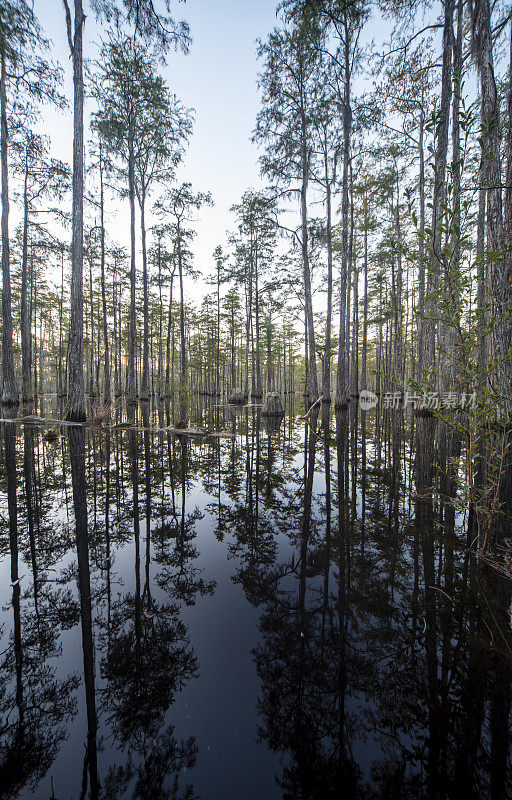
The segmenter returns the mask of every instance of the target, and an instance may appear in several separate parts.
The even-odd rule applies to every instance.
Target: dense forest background
[[[470,508],[488,522],[503,501],[504,476],[508,473],[510,404],[512,180],[512,29],[510,8],[484,0],[433,3],[326,0],[283,0],[277,8],[275,29],[258,44],[260,106],[253,131],[266,189],[248,189],[232,203],[232,231],[220,238],[209,265],[193,263],[198,209],[215,201],[207,190],[182,179],[195,115],[162,76],[167,60],[183,70],[192,40],[187,22],[174,20],[169,4],[130,0],[62,3],[62,25],[67,34],[74,91],[72,99],[62,93],[62,66],[55,63],[42,19],[25,0],[7,0],[0,8],[2,221],[2,397],[3,407],[44,414],[44,398],[54,394],[68,420],[104,422],[123,405],[132,420],[139,401],[172,404],[173,424],[186,429],[192,397],[204,395],[235,403],[303,394],[308,407],[319,401],[341,408],[370,389],[381,402],[409,405],[417,416],[441,416],[453,434],[436,443],[442,473],[459,481]],[[50,105],[73,115],[73,165],[60,161],[38,123]],[[95,14],[102,38],[95,52],[83,53],[83,29]],[[389,39],[366,44],[381,28],[392,31]]]

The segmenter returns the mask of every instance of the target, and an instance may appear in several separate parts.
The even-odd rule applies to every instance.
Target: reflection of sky
[[[183,166],[180,171],[180,178],[191,182],[196,190],[211,190],[216,206],[200,211],[197,238],[194,245],[197,268],[210,269],[212,253],[216,245],[223,242],[226,229],[234,226],[229,210],[246,188],[260,184],[256,147],[250,141],[258,106],[256,47],[255,39],[266,35],[276,23],[275,0],[225,0],[213,3],[209,0],[190,0],[187,4],[173,2],[174,17],[186,19],[190,24],[193,42],[189,56],[171,53],[164,72],[167,82],[185,105],[197,109],[194,134]],[[66,95],[72,99],[71,67],[68,53],[62,4],[53,0],[36,0],[35,9],[45,32],[53,40],[55,55],[66,70]],[[46,113],[44,126],[52,138],[54,154],[71,163],[72,149],[72,110],[66,116]],[[117,214],[119,221],[111,219],[110,226],[119,240],[128,242],[129,221],[127,204],[116,198],[110,209],[121,209]],[[101,34],[86,6],[85,55],[94,59]]]

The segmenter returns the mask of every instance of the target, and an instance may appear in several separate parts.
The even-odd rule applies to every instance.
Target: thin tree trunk
[[[429,263],[426,301],[425,305],[426,313],[423,329],[424,334],[422,363],[425,369],[432,370],[435,366],[435,347],[436,327],[434,317],[434,304],[433,293],[439,285],[439,272],[440,266],[443,262],[442,247],[443,234],[440,228],[444,212],[443,208],[446,198],[446,172],[450,109],[450,101],[452,89],[452,47],[454,0],[445,0],[444,13],[442,73],[441,80],[441,100],[439,112],[439,119],[436,129],[436,146],[434,170],[434,187],[432,229],[433,233],[432,252]]]
[[[72,247],[71,302],[69,353],[68,419],[75,421],[84,421],[86,417],[83,369],[83,198],[84,194],[83,123],[84,90],[83,81],[83,26],[85,19],[82,7],[82,0],[74,0],[74,32],[72,44],[74,98],[73,157]],[[68,33],[71,44],[71,24],[68,16]]]
[[[113,337],[114,359],[114,391],[117,398],[121,393],[121,380],[120,376],[121,368],[121,364],[118,350],[119,348],[120,330],[118,334],[118,327],[117,322],[118,318],[117,299],[116,270],[115,256],[114,259],[114,272],[112,281],[113,323]]]
[[[364,288],[363,311],[363,332],[362,355],[361,378],[361,385],[362,389],[367,389],[367,348],[368,326],[368,228],[369,224],[368,203],[367,190],[366,188],[363,200],[364,222]]]
[[[322,387],[323,399],[325,403],[331,402],[331,369],[332,347],[331,337],[332,335],[332,305],[333,283],[333,261],[332,236],[331,184],[329,178],[328,169],[327,142],[325,142],[324,153],[324,164],[326,195],[326,225],[327,247],[327,299],[325,348],[323,362]]]
[[[485,372],[487,352],[487,339],[485,331],[488,322],[486,308],[486,275],[487,271],[484,257],[485,241],[485,223],[486,193],[484,189],[480,187],[479,192],[479,201],[477,223],[477,240],[476,244],[477,266],[477,307],[479,314],[478,349],[478,365],[481,382],[486,382]]]
[[[393,370],[395,385],[400,392],[403,388],[403,357],[402,334],[403,323],[402,318],[402,286],[403,282],[402,265],[401,225],[400,214],[400,198],[399,191],[398,168],[396,174],[396,195],[395,218],[396,251],[397,259],[397,272],[396,289],[394,301],[395,325],[394,358],[394,366]]]
[[[245,397],[247,398],[249,394],[249,360],[250,338],[250,319],[252,312],[250,294],[248,295],[249,290],[246,286],[246,337],[245,360],[245,369],[244,392]]]
[[[181,239],[181,234],[178,228],[178,250],[177,254],[178,260],[180,300],[180,425],[184,426],[187,421],[187,398],[186,396],[188,388],[187,352],[186,341],[185,318],[183,275],[183,259]]]
[[[6,72],[5,46],[2,35],[0,39],[1,57],[0,90],[0,114],[1,188],[2,214],[1,223],[2,253],[2,403],[6,406],[17,406],[19,402],[14,362],[13,345],[13,329],[11,303],[10,259],[9,226],[8,160],[8,135],[7,112]]]
[[[110,363],[107,311],[106,289],[105,270],[105,237],[104,214],[104,197],[103,174],[103,168],[101,142],[100,143],[100,214],[101,236],[101,284],[103,328],[104,350],[104,403],[107,408],[111,405],[111,388]]]
[[[59,398],[62,399],[65,393],[65,382],[63,376],[63,322],[64,278],[64,248],[62,245],[61,252],[61,285],[59,309],[59,385],[58,390]],[[31,352],[30,319],[29,315],[29,329],[30,351]]]
[[[32,400],[31,373],[31,338],[28,295],[28,239],[29,217],[28,184],[29,164],[29,145],[27,145],[25,157],[25,167],[23,201],[24,212],[23,223],[22,248],[21,281],[20,314],[22,369],[22,403],[29,406]]]
[[[94,330],[94,313],[93,290],[92,272],[94,253],[91,243],[89,253],[89,290],[90,320],[90,335],[89,358],[89,386],[88,390],[91,397],[95,397],[97,388],[94,378],[95,374],[94,365],[94,353],[95,349]]]
[[[336,406],[341,408],[347,401],[347,371],[346,308],[348,255],[349,219],[349,154],[351,130],[350,89],[350,41],[347,24],[346,26],[345,37],[345,52],[344,75],[345,81],[343,109],[343,173],[342,178],[343,182],[342,195],[342,243],[341,266],[341,292],[337,373],[336,384]]]
[[[163,379],[164,381],[163,368],[163,313],[162,290],[161,252],[161,236],[158,237],[157,257],[158,275],[159,297],[159,330],[158,353],[158,396],[159,400],[163,399],[164,394]]]
[[[351,369],[352,373],[351,380],[351,393],[353,397],[359,397],[359,276],[357,266],[355,259],[355,255],[353,255],[353,292],[352,333],[352,364]],[[355,254],[355,245],[352,252]]]
[[[148,401],[150,396],[149,375],[149,307],[148,284],[147,257],[145,214],[145,194],[143,189],[141,192],[140,201],[142,252],[143,274],[143,362],[142,372],[141,401]]]
[[[170,397],[171,391],[171,341],[172,319],[173,282],[174,278],[174,271],[171,275],[170,284],[169,309],[168,312],[168,322],[166,342],[166,375],[165,379],[166,395]]]
[[[258,259],[258,254],[256,249],[254,261],[255,291],[255,317],[256,339],[256,354],[256,386],[254,396],[258,398],[262,398],[262,382],[260,356],[260,333],[259,310],[259,292]]]
[[[305,297],[305,314],[307,325],[307,337],[306,346],[308,350],[308,360],[307,379],[305,391],[310,403],[316,402],[318,395],[318,384],[316,362],[316,349],[312,302],[312,295],[309,256],[308,232],[307,196],[309,177],[309,163],[307,147],[305,112],[303,111],[301,117],[301,151],[302,169],[301,202],[302,253],[304,289]]]
[[[217,325],[216,348],[216,383],[215,392],[217,396],[221,394],[220,375],[220,271],[221,263],[219,258],[217,261]]]
[[[128,348],[128,358],[126,388],[127,401],[128,405],[133,406],[136,404],[136,377],[135,372],[137,324],[136,315],[136,274],[135,251],[135,186],[134,163],[133,142],[129,143],[128,172],[130,216],[130,314]]]
[[[423,349],[425,316],[425,248],[424,241],[425,219],[425,178],[424,155],[424,139],[425,117],[423,102],[423,96],[420,113],[419,134],[418,148],[419,154],[419,207],[420,211],[419,222],[418,263],[418,299],[419,321],[417,332],[417,355],[418,375],[421,376],[423,368]]]
[[[460,134],[460,88],[462,64],[463,18],[463,0],[457,0],[457,33],[453,43],[453,56],[454,88],[452,100],[452,138],[453,230],[451,238],[451,263],[446,271],[445,280],[448,291],[449,311],[449,319],[442,323],[444,348],[441,354],[440,385],[443,392],[454,390],[455,384],[455,366],[457,359],[456,351],[457,347],[456,327],[460,318],[460,257],[461,253],[460,234],[461,215],[460,210],[461,169]]]

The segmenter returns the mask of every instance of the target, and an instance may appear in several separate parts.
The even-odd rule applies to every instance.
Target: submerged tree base
[[[233,404],[242,405],[246,403],[248,399],[247,394],[240,390],[233,390],[228,397],[228,403]]]
[[[414,415],[418,417],[428,418],[432,418],[435,416],[434,415],[430,409],[426,408],[416,408],[418,409],[414,409]]]
[[[267,393],[261,412],[262,416],[277,417],[284,417],[284,411],[280,396],[277,392]]]
[[[20,405],[18,397],[4,394],[1,399],[1,403],[2,407],[9,408],[16,408]]]

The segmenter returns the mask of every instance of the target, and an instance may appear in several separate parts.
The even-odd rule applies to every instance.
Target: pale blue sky
[[[195,189],[212,192],[215,206],[201,212],[195,246],[196,266],[204,271],[210,267],[213,248],[224,241],[226,228],[234,225],[228,208],[238,200],[247,187],[260,185],[257,148],[249,141],[258,108],[256,38],[265,36],[277,23],[275,14],[276,0],[189,0],[173,4],[174,17],[188,20],[194,41],[188,55],[170,53],[164,75],[171,88],[185,105],[196,108],[196,120],[194,132],[180,175],[181,179],[191,181]],[[72,99],[71,68],[67,46],[64,11],[60,0],[35,0],[35,11],[46,33],[53,41],[55,55],[66,71],[66,95]],[[47,114],[43,125],[51,136],[55,155],[70,162],[72,150],[72,109],[65,115]],[[91,12],[86,20],[84,52],[89,58],[95,58],[101,31],[96,25]],[[127,219],[126,210],[121,209],[118,224],[111,225],[119,239],[126,241],[123,231]]]

